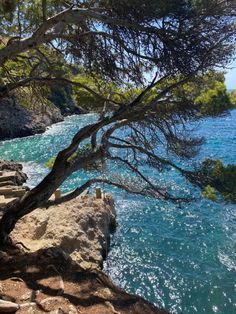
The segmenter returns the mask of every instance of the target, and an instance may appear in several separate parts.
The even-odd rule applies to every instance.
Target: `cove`
[[[117,284],[123,287],[129,292],[139,294],[159,307],[163,307],[173,313],[215,313],[232,314],[236,312],[236,206],[222,202],[215,203],[208,200],[199,198],[199,191],[185,182],[172,171],[159,175],[146,168],[145,172],[155,180],[164,183],[171,189],[180,193],[184,192],[189,195],[198,196],[198,201],[179,205],[137,196],[132,196],[117,189],[104,187],[115,196],[118,225],[116,233],[112,236],[111,249],[105,265],[105,270]],[[77,129],[95,120],[95,114],[67,117],[64,122],[55,125],[43,134],[21,139],[17,139],[0,143],[0,159],[10,159],[23,162],[25,171],[29,176],[28,185],[32,187],[38,183],[48,171],[44,163],[67,145]],[[230,115],[219,118],[204,119],[195,131],[206,138],[206,142],[203,146],[196,160],[201,160],[207,157],[222,159],[226,163],[236,163],[236,111],[232,111]],[[87,171],[79,171],[71,176],[62,186],[62,190],[66,192],[71,190],[95,175]],[[109,164],[107,171],[102,175],[107,176],[118,171],[122,175],[126,175],[125,170],[121,169],[115,164]]]

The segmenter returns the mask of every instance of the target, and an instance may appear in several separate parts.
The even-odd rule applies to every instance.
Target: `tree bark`
[[[59,186],[65,181],[65,179],[75,171],[83,167],[88,163],[95,160],[103,155],[103,150],[99,148],[85,156],[80,156],[75,160],[71,162],[68,160],[77,149],[80,143],[85,139],[90,137],[102,127],[111,122],[112,122],[112,118],[105,118],[102,120],[90,125],[88,125],[79,130],[72,140],[68,147],[58,153],[51,172],[34,188],[30,191],[19,201],[7,208],[0,222],[0,243],[6,243],[12,230],[13,230],[17,221],[21,218],[35,209],[45,204],[45,203]]]
[[[17,221],[21,218],[35,209],[43,205],[50,197],[54,192],[70,174],[72,169],[66,168],[64,163],[63,163],[55,169],[50,172],[40,184],[30,191],[26,193],[24,197],[14,204],[7,208],[0,222],[0,243],[4,244],[7,242],[9,235],[14,228]]]

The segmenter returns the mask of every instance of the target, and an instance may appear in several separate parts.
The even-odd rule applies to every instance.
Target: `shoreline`
[[[78,115],[83,114],[88,112],[82,108],[76,106],[73,102],[68,105],[67,110],[63,110],[55,105],[46,106],[42,109],[34,109],[34,110],[26,108],[19,103],[15,96],[12,95],[0,101],[0,141],[10,140],[17,138],[23,138],[29,136],[40,134],[43,134],[47,129],[49,127],[56,123],[64,121],[65,117],[72,115]]]
[[[28,249],[12,255],[0,249],[0,310],[2,302],[6,301],[2,299],[3,291],[13,302],[16,313],[26,313],[26,308],[33,313],[43,313],[37,305],[49,302],[50,313],[57,313],[58,307],[66,310],[62,313],[85,314],[95,313],[102,314],[164,314],[169,312],[159,309],[141,297],[129,294],[122,289],[113,284],[109,276],[102,271],[103,262],[109,250],[111,232],[113,232],[116,224],[116,216],[113,197],[108,196],[104,199],[98,199],[91,195],[83,195],[65,203],[37,209],[22,218],[17,224],[12,233],[12,238],[15,243],[21,243]],[[60,279],[60,284],[53,296],[49,292],[55,280],[55,270]],[[37,278],[43,278],[45,290],[39,283],[35,284],[32,269],[37,269]],[[29,299],[33,292],[32,285],[37,295],[37,302]],[[68,288],[73,297],[68,298]],[[79,298],[82,302],[74,302],[75,298]],[[26,290],[26,280],[30,281]],[[73,282],[73,292],[71,292],[71,282]],[[17,282],[17,294],[14,290]],[[85,283],[87,289],[83,290]],[[78,278],[84,278],[82,282]],[[12,281],[13,276],[16,281]],[[49,270],[49,274],[45,275]]]
[[[63,250],[64,254],[71,258],[75,262],[85,264],[89,267],[103,269],[103,262],[106,258],[109,250],[110,240],[110,234],[115,230],[116,222],[116,215],[114,205],[114,201],[112,197],[108,196],[104,199],[96,199],[94,195],[86,194],[88,195],[78,196],[72,200],[55,205],[46,205],[46,207],[38,208],[20,220],[13,231],[12,235],[14,242],[23,242],[30,252],[34,252],[40,249],[47,249],[51,247],[57,247]]]

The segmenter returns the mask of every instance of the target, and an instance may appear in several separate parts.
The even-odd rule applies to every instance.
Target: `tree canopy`
[[[58,82],[63,82],[75,86],[86,93],[100,97],[102,104],[98,121],[79,130],[71,141],[70,145],[60,152],[55,159],[50,172],[39,185],[34,188],[16,203],[6,210],[0,223],[0,237],[2,242],[6,241],[17,220],[46,202],[51,195],[69,175],[91,163],[108,160],[120,163],[138,179],[138,185],[119,178],[112,180],[102,177],[94,177],[61,200],[76,196],[89,186],[97,182],[102,182],[122,188],[128,192],[175,201],[186,201],[186,196],[176,197],[142,173],[140,167],[144,162],[157,171],[173,168],[191,182],[201,187],[208,184],[204,173],[182,168],[177,159],[190,159],[195,155],[204,139],[194,137],[187,124],[208,115],[216,116],[229,108],[227,97],[220,73],[215,81],[212,73],[217,67],[227,65],[234,53],[235,31],[235,1],[187,0],[175,1],[151,0],[147,1],[141,0],[117,1],[109,0],[93,1],[89,0],[68,2],[62,1],[43,1],[4,1],[5,5],[0,13],[2,17],[0,21],[2,41],[0,52],[0,65],[3,75],[0,88],[0,97],[5,97],[15,90],[27,86],[42,86]],[[11,62],[20,62],[29,64],[29,68],[9,73],[6,69]],[[224,105],[215,104],[216,94],[224,101]],[[76,77],[75,69],[83,69],[82,76]],[[62,66],[55,64],[55,60],[63,60]],[[84,78],[83,73],[90,76],[89,82]],[[122,130],[121,135],[117,135],[116,130]],[[197,91],[197,83],[202,92]],[[67,75],[72,72],[75,76]]]

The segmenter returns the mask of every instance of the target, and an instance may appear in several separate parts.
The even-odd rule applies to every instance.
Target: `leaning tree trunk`
[[[82,128],[76,133],[68,147],[59,152],[50,173],[44,178],[42,182],[26,194],[20,201],[7,208],[5,213],[4,213],[0,222],[0,244],[6,243],[12,230],[13,230],[17,221],[21,218],[35,209],[45,204],[45,203],[54,192],[64,181],[67,177],[80,168],[82,168],[90,162],[102,157],[104,153],[102,147],[100,147],[96,150],[92,151],[86,156],[80,156],[74,161],[70,162],[69,159],[76,151],[80,143],[91,136],[101,128],[115,120],[114,117],[105,117],[105,118]]]
[[[49,198],[54,192],[71,173],[71,170],[68,166],[68,168],[62,163],[59,168],[59,165],[49,173],[39,185],[34,188],[18,201],[6,209],[6,212],[4,213],[0,222],[0,244],[6,243],[9,237],[9,235],[14,228],[17,221],[21,218],[35,209],[43,205]]]

